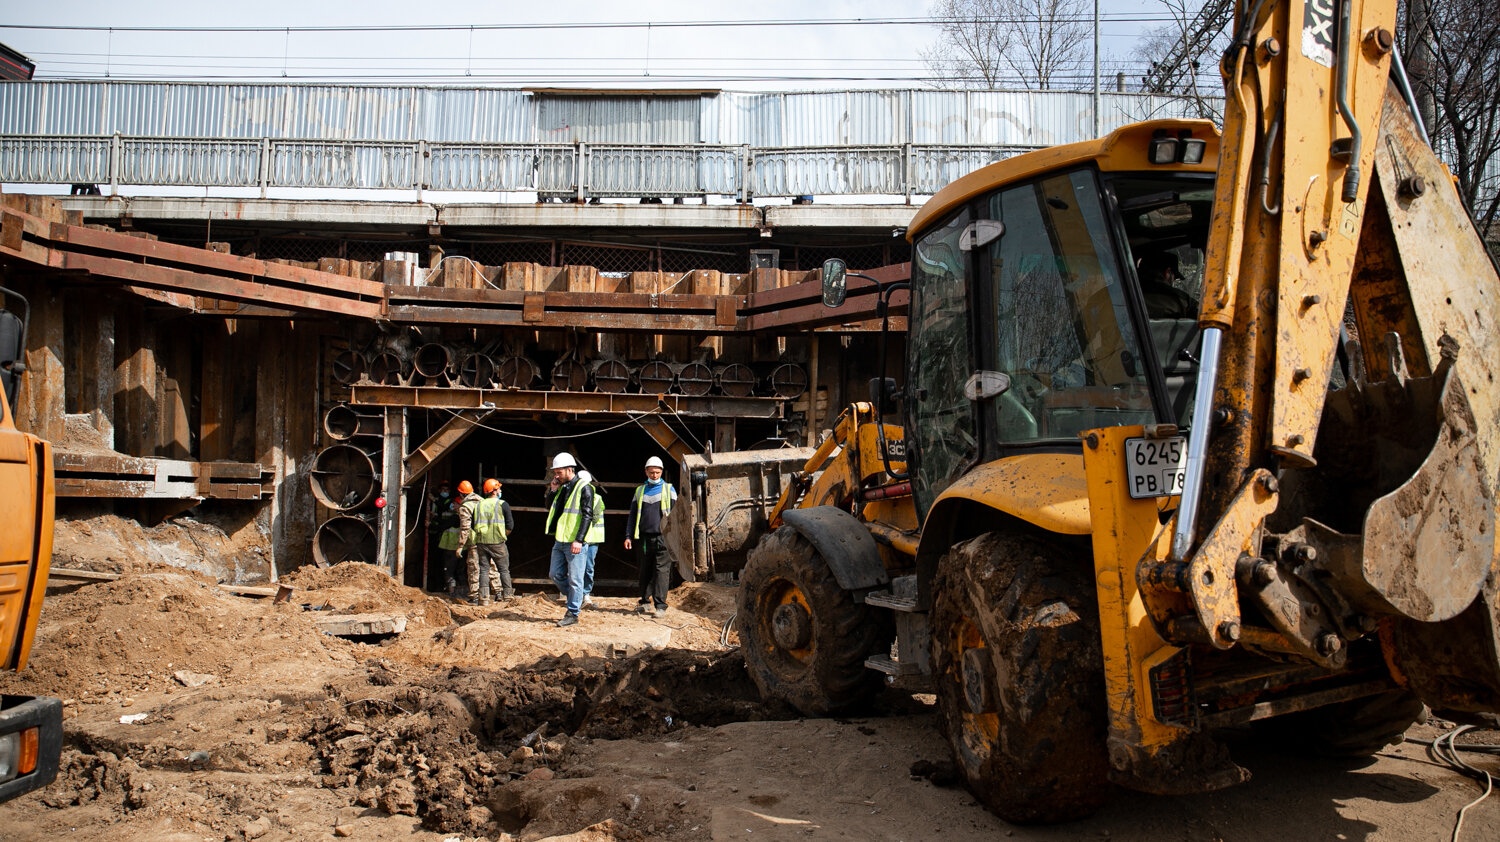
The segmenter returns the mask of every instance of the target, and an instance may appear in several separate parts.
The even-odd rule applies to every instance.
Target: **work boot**
[[[642,614],[646,614],[651,612],[651,607],[650,603],[644,602],[639,602],[635,609],[635,613]]]
[[[501,596],[502,601],[509,601],[515,598],[515,594],[513,590],[509,591],[505,591]]]
[[[579,621],[577,615],[568,614],[556,622],[557,627],[564,627],[577,624]]]
[[[585,595],[582,600],[581,607],[593,607],[594,604],[591,595]]]
[[[663,618],[667,615],[667,610],[664,606],[655,608],[653,613],[655,618]]]

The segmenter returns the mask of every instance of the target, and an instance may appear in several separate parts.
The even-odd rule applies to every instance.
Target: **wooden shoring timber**
[[[192,499],[196,498],[254,500],[268,498],[274,490],[270,475],[255,463],[224,462],[201,462],[108,454],[54,451],[57,496],[64,497],[166,499]]]
[[[538,267],[531,264],[504,264],[495,270],[502,283],[473,289],[392,284],[41,219],[6,207],[0,214],[0,259],[17,259],[42,267],[83,273],[84,278],[120,282],[126,290],[190,312],[231,317],[289,318],[305,312],[409,324],[550,328],[579,327],[618,332],[725,334],[768,331],[789,332],[832,326],[847,331],[869,330],[877,298],[874,282],[850,277],[846,304],[836,310],[822,306],[818,272],[760,269],[751,274],[747,284],[727,284],[719,272],[684,272],[678,279],[691,281],[682,292],[652,292],[634,289],[647,284],[601,286],[594,267]],[[887,283],[908,279],[911,264],[897,264],[867,272]],[[898,291],[891,301],[893,312],[906,307],[906,294]],[[528,279],[550,284],[562,281],[562,288],[532,287]]]
[[[498,412],[586,414],[605,413],[623,417],[661,413],[688,416],[775,419],[783,417],[783,400],[778,398],[714,396],[689,396],[672,394],[578,392],[486,389],[454,387],[398,386],[356,384],[350,387],[352,405],[462,409],[493,409]]]

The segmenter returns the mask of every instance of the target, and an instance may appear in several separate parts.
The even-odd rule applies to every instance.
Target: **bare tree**
[[[968,88],[993,88],[1011,84],[1044,89],[1081,86],[1083,66],[1091,48],[1091,18],[1085,14],[1085,0],[937,0],[930,14],[940,32],[940,41],[920,53],[939,87]]]
[[[1143,92],[1183,97],[1195,103],[1199,116],[1221,121],[1223,117],[1217,104],[1223,90],[1218,62],[1229,42],[1229,24],[1235,9],[1234,0],[1159,0],[1172,18],[1172,23],[1148,32],[1141,40],[1136,54],[1149,67],[1141,82]]]
[[[1500,239],[1500,19],[1491,0],[1430,0],[1424,3],[1402,3],[1402,14],[1407,41],[1400,45],[1403,52],[1419,59],[1410,66],[1411,80],[1422,111],[1432,108],[1432,113],[1424,114],[1435,149],[1453,171],[1460,194],[1480,230],[1490,242]]]

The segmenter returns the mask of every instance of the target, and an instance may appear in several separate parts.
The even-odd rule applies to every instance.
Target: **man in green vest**
[[[639,563],[639,599],[636,611],[643,614],[652,612],[657,618],[665,616],[667,605],[666,597],[670,582],[671,564],[661,533],[661,523],[670,512],[677,495],[673,486],[663,480],[663,462],[654,456],[648,459],[645,466],[646,483],[636,488],[627,518],[627,536],[624,541],[625,550],[637,548]]]
[[[592,483],[578,481],[576,460],[567,452],[558,453],[552,463],[552,479],[546,495],[548,514],[544,531],[555,538],[551,553],[550,576],[566,600],[566,614],[556,625],[565,627],[576,624],[584,595],[588,556],[586,547],[595,516],[594,496]]]
[[[489,477],[483,484],[484,497],[470,493],[460,506],[459,525],[459,545],[467,560],[468,595],[471,605],[490,605],[493,599],[508,600],[515,596],[510,572],[506,539],[515,526],[510,506],[500,496],[501,482]]]

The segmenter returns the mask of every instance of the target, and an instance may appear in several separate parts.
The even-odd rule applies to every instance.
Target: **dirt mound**
[[[82,703],[109,701],[120,702],[146,692],[171,693],[185,688],[180,672],[222,684],[256,681],[259,675],[276,672],[276,661],[290,652],[330,659],[326,638],[302,619],[300,606],[272,604],[270,600],[229,596],[204,576],[180,572],[125,573],[120,579],[47,596],[29,670],[22,674],[0,676],[0,687],[25,687],[29,692],[57,696]]]
[[[102,512],[83,510],[60,513],[55,523],[53,564],[57,567],[119,573],[168,568],[203,573],[225,581],[251,585],[270,581],[270,538],[264,524],[249,506],[236,507],[231,505],[203,516],[179,516],[153,526],[144,526],[136,520]]]

